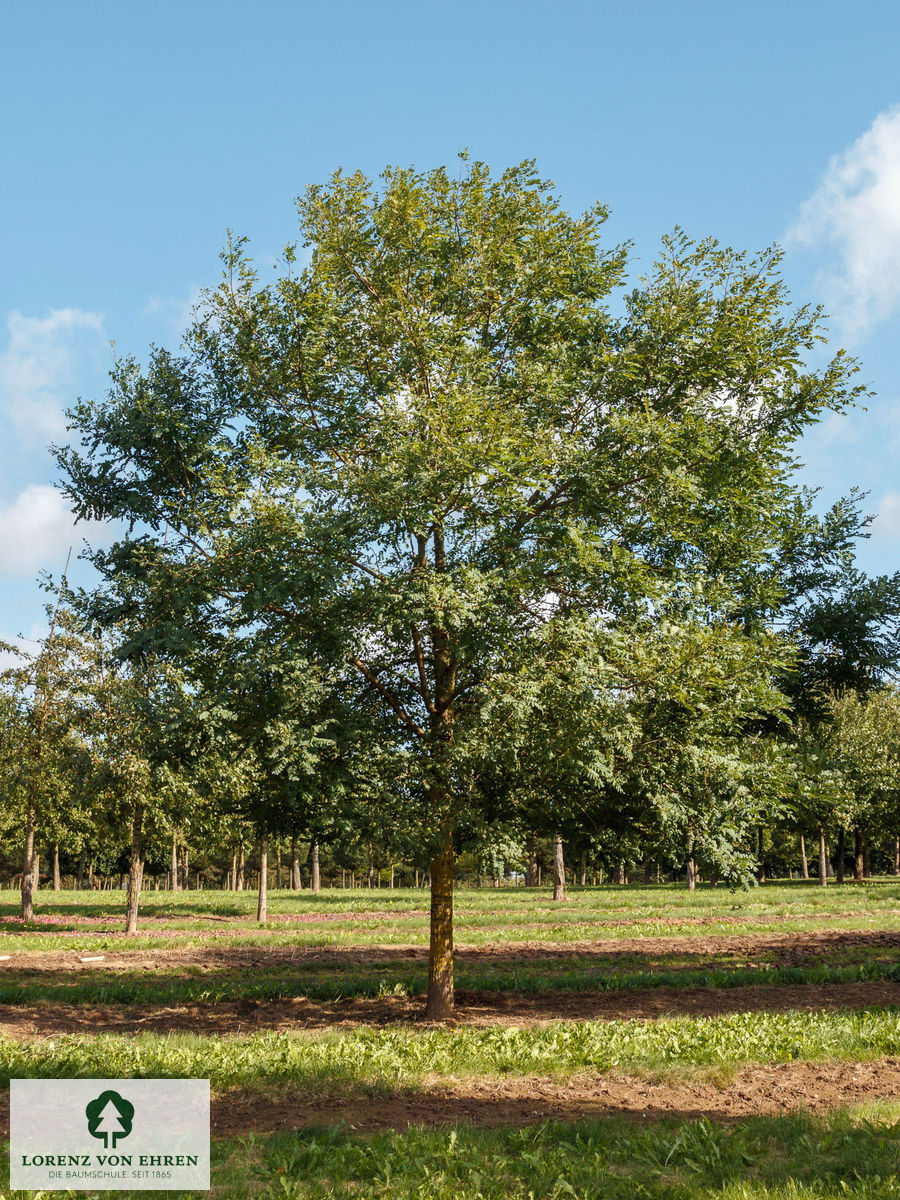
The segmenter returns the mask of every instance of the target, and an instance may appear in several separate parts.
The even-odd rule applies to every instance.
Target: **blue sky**
[[[462,146],[496,168],[533,156],[573,210],[601,200],[612,208],[608,237],[633,240],[636,273],[674,224],[749,250],[785,243],[785,274],[796,300],[825,302],[835,343],[856,353],[877,396],[864,411],[826,421],[803,445],[807,479],[833,498],[856,484],[870,491],[869,508],[880,513],[860,561],[872,572],[900,569],[900,482],[894,469],[900,443],[900,5],[884,2],[634,3],[575,2],[381,3],[196,0],[136,6],[97,0],[9,0],[4,4],[0,227],[0,637],[39,634],[44,597],[33,581],[41,567],[59,573],[69,542],[82,543],[55,493],[47,440],[64,438],[62,409],[77,397],[102,394],[115,347],[143,359],[150,342],[174,344],[198,289],[216,281],[226,227],[248,236],[262,264],[295,235],[293,199],[308,183],[322,181],[339,165],[376,174],[388,163],[430,166],[452,161]]]

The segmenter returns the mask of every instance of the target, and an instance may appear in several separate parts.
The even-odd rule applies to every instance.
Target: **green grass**
[[[900,1190],[900,1104],[855,1112],[751,1118],[727,1124],[672,1119],[645,1125],[620,1117],[573,1123],[550,1122],[526,1128],[477,1129],[467,1125],[359,1135],[343,1126],[213,1144],[212,1196],[227,1200],[569,1200],[795,1200],[895,1200]],[[93,1196],[122,1197],[134,1192],[54,1192],[62,1200]],[[157,1192],[157,1196],[186,1199],[199,1193]],[[2,1200],[36,1194],[2,1191]]]
[[[711,1018],[674,1018],[655,1021],[563,1022],[532,1028],[503,1027],[418,1029],[361,1027],[347,1032],[303,1033],[263,1033],[225,1038],[186,1034],[69,1036],[26,1043],[0,1039],[0,1084],[12,1077],[209,1077],[213,1089],[289,1087],[311,1093],[415,1087],[424,1079],[473,1075],[570,1075],[581,1071],[643,1073],[680,1068],[736,1066],[744,1063],[807,1060],[864,1060],[900,1053],[900,1009],[828,1012],[743,1013]]]
[[[29,1005],[34,1003],[167,1005],[234,1002],[241,999],[282,1000],[300,997],[321,1001],[424,993],[427,981],[426,964],[386,960],[366,966],[332,963],[329,967],[272,963],[261,978],[259,969],[212,968],[175,964],[148,972],[103,970],[97,963],[82,978],[70,971],[39,971],[0,980],[0,1005]],[[823,985],[884,980],[900,982],[900,964],[895,959],[838,966],[803,966],[709,967],[612,972],[605,966],[573,967],[563,963],[511,959],[498,966],[458,964],[457,988],[490,992],[550,995],[560,992],[623,992],[664,987],[725,989],[753,985]]]

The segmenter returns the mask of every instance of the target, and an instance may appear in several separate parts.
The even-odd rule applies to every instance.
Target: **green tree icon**
[[[85,1111],[88,1121],[89,1132],[94,1137],[103,1139],[105,1148],[115,1148],[117,1142],[131,1133],[134,1106],[115,1091],[108,1090],[103,1092],[95,1099],[88,1103]]]

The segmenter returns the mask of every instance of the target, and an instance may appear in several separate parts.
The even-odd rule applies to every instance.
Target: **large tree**
[[[431,857],[431,942],[427,1014],[442,1019],[453,1010],[452,910],[454,837],[473,803],[471,738],[481,741],[500,686],[531,703],[543,634],[588,616],[598,634],[668,604],[715,627],[734,611],[738,566],[765,557],[792,463],[789,443],[824,410],[848,402],[853,364],[840,355],[821,372],[806,370],[803,357],[819,337],[815,310],[788,311],[775,250],[753,258],[676,234],[647,277],[625,292],[626,252],[601,244],[602,206],[571,217],[528,162],[494,177],[483,164],[463,164],[458,172],[389,169],[379,184],[340,172],[298,201],[302,249],[289,246],[275,279],[261,280],[241,239],[228,244],[223,283],[205,297],[181,355],[155,350],[146,371],[121,361],[108,399],[78,405],[70,415],[82,445],[59,453],[78,514],[127,520],[133,532],[97,562],[120,601],[116,616],[140,608],[141,637],[158,653],[182,651],[194,628],[220,623],[238,643],[262,625],[355,694],[361,711],[375,707],[410,761],[403,797],[418,802],[422,843]]]

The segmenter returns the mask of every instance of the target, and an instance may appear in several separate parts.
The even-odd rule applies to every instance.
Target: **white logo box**
[[[13,1189],[56,1190],[122,1190],[209,1189],[210,1144],[209,1081],[190,1079],[11,1079],[10,1084],[10,1184]]]

